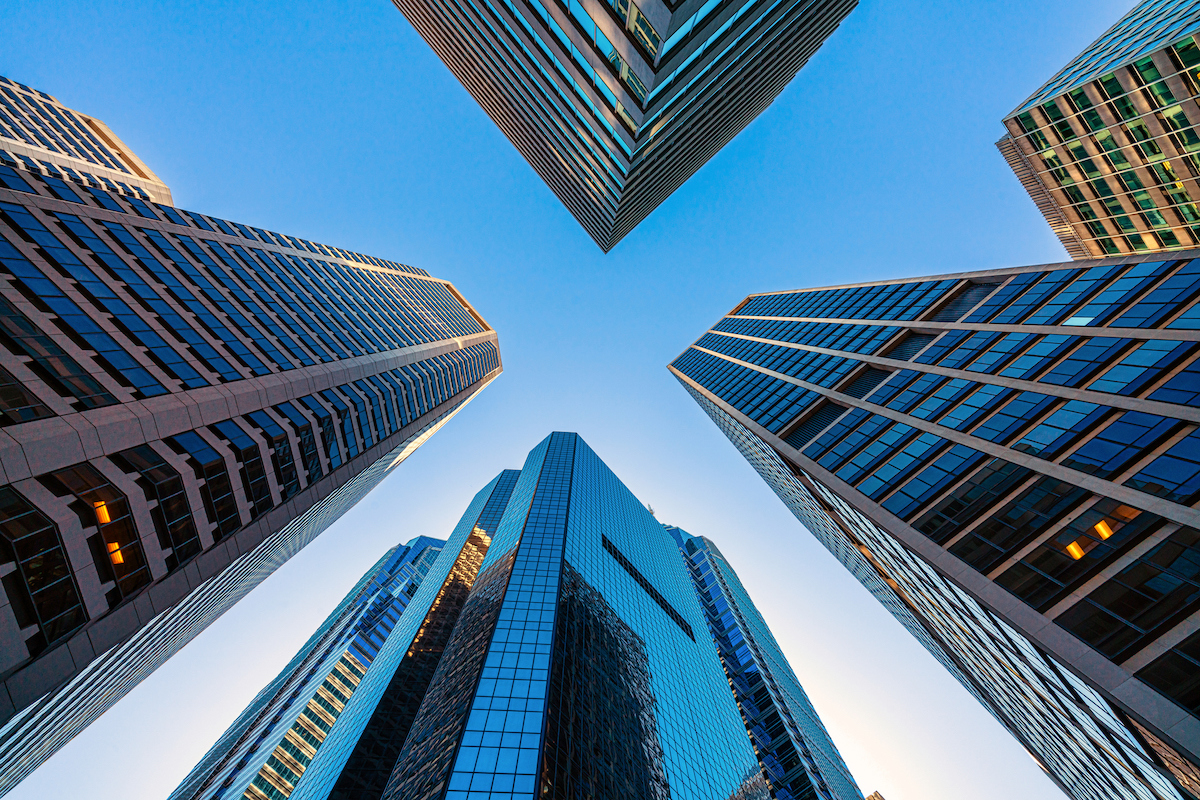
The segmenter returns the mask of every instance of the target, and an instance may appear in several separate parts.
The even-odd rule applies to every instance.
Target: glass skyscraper
[[[1072,798],[1176,798],[1200,795],[1200,516],[1194,506],[1200,499],[1200,342],[1200,261],[1142,256],[748,296],[672,363],[672,373],[802,522],[1024,746]]]
[[[0,792],[8,790],[373,488],[502,370],[495,333],[450,284],[412,267],[172,207],[168,190],[101,122],[69,110],[43,93],[0,78],[0,567],[5,601],[0,610]]]
[[[401,617],[447,542],[420,537],[389,551],[363,577],[275,679],[264,688],[172,795],[171,800],[206,796],[268,798],[288,795],[340,716],[349,698],[372,668],[381,646],[398,626]]]
[[[694,537],[675,526],[663,526],[676,541],[685,560],[716,648],[774,800],[861,800],[862,794],[766,623],[736,573],[714,543],[703,537]]]
[[[1200,135],[1195,127],[1200,124],[1200,46],[1193,35],[1200,32],[1200,3],[1195,0],[1144,0],[1003,120],[1007,131],[997,146],[1072,258],[1194,248],[1200,245]]]
[[[397,6],[602,249],[608,251],[772,102],[854,7],[857,0],[458,0],[442,3],[425,0],[394,0]]]
[[[204,759],[170,800],[327,800],[522,800],[583,797],[700,800],[862,799],[760,618],[722,559],[722,580],[731,581],[739,620],[748,620],[761,673],[746,658],[731,679],[722,670],[699,592],[688,574],[713,575],[703,555],[686,562],[676,542],[575,433],[554,433],[531,451],[522,470],[506,470],[476,495],[405,611],[364,669],[334,699],[338,718],[307,747],[286,731],[294,714],[278,715],[271,739],[260,733],[257,755],[243,761],[238,778],[223,777],[254,729],[246,720],[267,715],[262,697],[287,691],[277,678]],[[730,679],[751,692],[738,700],[760,703],[762,715],[743,721],[730,689]],[[784,747],[794,729],[819,742],[816,755]],[[788,783],[768,782],[763,767],[775,763]],[[760,746],[774,737],[761,767],[747,731]],[[760,695],[766,686],[786,699],[769,707]],[[334,641],[325,664],[341,658],[346,646]],[[307,646],[284,674],[300,674],[299,660],[314,646]],[[292,694],[294,708],[307,702],[310,691]],[[295,747],[291,762],[278,754],[285,743]],[[309,670],[314,685],[329,669]],[[711,594],[706,602],[729,609]],[[721,641],[735,642],[732,628]]]

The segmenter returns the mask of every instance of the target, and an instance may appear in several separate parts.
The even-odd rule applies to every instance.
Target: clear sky
[[[385,548],[418,535],[446,537],[474,493],[501,468],[520,467],[526,453],[551,430],[576,430],[660,519],[717,541],[762,610],[864,792],[880,791],[887,800],[1046,800],[1063,797],[1017,744],[798,523],[665,369],[666,364],[750,292],[1066,260],[1066,255],[994,147],[1004,116],[1132,6],[1131,0],[926,0],[864,0],[774,104],[615,248],[604,256],[388,0],[295,0],[289,3],[156,0],[7,0],[0,72],[105,121],[171,188],[179,206],[407,263],[452,281],[498,331],[505,373],[367,498],[11,793],[11,799],[162,800]]]

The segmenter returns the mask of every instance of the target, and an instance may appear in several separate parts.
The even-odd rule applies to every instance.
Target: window
[[[15,563],[17,568],[3,577],[3,585],[31,658],[81,626],[88,619],[60,533],[56,525],[10,486],[2,486],[0,490],[0,563],[8,564]]]
[[[1125,546],[1139,541],[1162,523],[1162,518],[1104,497],[1074,520],[996,578],[996,582],[1039,611],[1046,611],[1119,553]]]
[[[288,401],[275,406],[276,410],[286,417],[299,439],[299,448],[306,472],[306,484],[310,485],[323,476],[323,470],[312,426],[299,410]]]
[[[78,502],[71,505],[85,531],[94,527],[98,532],[87,539],[101,584],[116,583],[105,595],[111,609],[151,582],[152,578],[127,498],[91,464],[82,463],[41,477],[42,482],[58,496],[73,494]]]
[[[1032,539],[1066,513],[1085,500],[1087,491],[1053,477],[1046,476],[1038,479],[1014,499],[987,515],[985,519],[950,548],[949,552],[961,558],[980,572],[985,572]]]
[[[140,445],[110,456],[111,460],[127,474],[138,474],[138,482],[145,494],[161,548],[166,555],[165,561],[168,572],[174,570],[202,550],[184,486],[179,473],[148,445]]]
[[[250,413],[247,418],[262,431],[271,448],[271,458],[276,478],[281,490],[281,500],[285,501],[300,491],[300,485],[290,441],[285,432],[265,411],[259,410]]]
[[[269,483],[259,447],[248,434],[232,420],[225,420],[209,426],[215,433],[228,442],[241,465],[240,473],[244,490],[251,509],[251,522],[273,507]]]
[[[1111,659],[1118,661],[1128,657],[1191,612],[1200,598],[1200,532],[1192,528],[1182,527],[1095,589],[1084,599],[1056,618],[1056,623],[1074,634]]]
[[[239,529],[242,524],[225,461],[196,431],[187,431],[165,440],[177,453],[188,456],[196,477],[201,482],[200,491],[208,519],[215,528],[212,532],[213,540],[217,541]]]
[[[1152,462],[1135,476],[1124,481],[1126,486],[1184,505],[1191,505],[1200,491],[1200,431],[1195,431]]]

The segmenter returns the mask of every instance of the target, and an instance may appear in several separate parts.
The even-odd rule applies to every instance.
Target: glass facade
[[[680,0],[464,0],[449,8],[419,0],[395,0],[396,4],[603,250],[609,250],[772,101],[856,4],[855,0],[709,0],[703,3]]]
[[[947,277],[750,296],[675,360],[670,369],[801,520],[1020,741],[1071,797],[1176,797],[1200,794],[1200,725],[1193,694],[1199,675],[1191,638],[1200,609],[1193,564],[1199,490],[1191,447],[1200,417],[1185,399],[1196,373],[1197,282],[1191,260],[1126,259],[991,271]]]
[[[1193,35],[1200,29],[1200,4],[1192,0],[1144,0],[1004,120],[1007,132],[997,145],[1073,258],[1192,248],[1200,244],[1200,216],[1194,199],[1200,196],[1200,138],[1194,126],[1200,124],[1199,87],[1200,49]]]
[[[708,627],[774,800],[861,800],[862,794],[768,627],[736,573],[713,542],[705,538],[692,536],[679,528],[664,525],[680,548],[708,623]]]
[[[532,451],[520,471],[507,471],[477,496],[403,618],[376,658],[289,796],[293,800],[336,798],[437,798],[441,800],[530,800],[534,797],[607,797],[766,800],[771,796],[710,639],[704,636],[705,616],[674,540],[575,433],[554,433]],[[467,596],[451,591],[456,576],[448,564],[459,543],[476,541]],[[432,632],[438,643],[438,663],[423,662],[418,644]],[[436,620],[438,605],[453,595],[454,614],[447,629]],[[388,758],[386,781],[381,787],[376,771]],[[441,590],[435,589],[435,576],[447,575]],[[416,608],[431,609],[422,622]]]
[[[0,439],[0,552],[7,602],[0,615],[0,793],[16,783],[374,487],[501,371],[496,334],[450,284],[415,268],[173,207],[131,153],[101,124],[30,88],[0,80],[0,85],[0,272]],[[128,178],[115,183],[105,173],[124,166]]]
[[[171,800],[198,797],[243,797],[254,799],[287,797],[338,720],[347,702],[372,666],[382,644],[397,630],[399,620],[447,543],[420,536],[405,545],[395,547],[376,563],[363,577],[276,678],[266,686],[171,796]]]

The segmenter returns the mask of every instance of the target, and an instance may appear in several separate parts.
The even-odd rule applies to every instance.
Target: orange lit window
[[[110,556],[111,562],[115,565],[123,564],[123,554],[120,552],[118,543],[108,543],[107,546]]]
[[[1077,560],[1082,559],[1085,553],[1077,540],[1068,545],[1066,549],[1067,553],[1074,559]]]
[[[96,516],[99,524],[103,525],[111,522],[111,517],[105,501],[97,501],[93,503]]]

